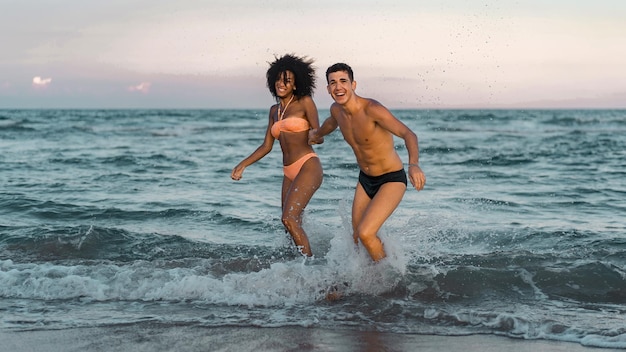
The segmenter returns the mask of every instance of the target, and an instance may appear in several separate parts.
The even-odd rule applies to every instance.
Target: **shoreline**
[[[79,351],[83,352],[96,351],[235,351],[239,352],[284,351],[334,351],[338,352],[367,351],[409,351],[432,352],[438,351],[455,352],[494,352],[499,351],[534,352],[538,351],[569,352],[611,351],[616,349],[583,346],[577,343],[542,340],[526,340],[490,335],[447,336],[382,333],[374,331],[332,330],[317,328],[293,327],[264,328],[256,327],[209,327],[187,326],[166,326],[150,323],[128,325],[57,330],[0,331],[0,340],[7,351],[17,352],[38,351]]]

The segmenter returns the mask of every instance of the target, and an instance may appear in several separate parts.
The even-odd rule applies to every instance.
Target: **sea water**
[[[324,168],[324,181],[305,211],[304,223],[315,257],[307,259],[298,254],[280,222],[281,154],[277,141],[271,154],[246,169],[240,182],[229,179],[232,168],[261,144],[268,123],[266,110],[0,110],[0,330],[9,331],[111,326],[150,322],[167,326],[218,327],[222,326],[265,327],[297,326],[413,334],[455,335],[490,334],[519,338],[569,341],[589,346],[626,348],[626,110],[404,110],[392,112],[419,136],[420,164],[428,179],[423,191],[408,188],[402,203],[379,232],[389,257],[374,265],[365,251],[352,243],[350,215],[352,198],[359,170],[352,152],[338,131],[326,137],[325,143],[315,147]],[[324,299],[330,288],[338,289],[343,296],[334,302]],[[396,149],[405,162],[409,162],[402,139],[396,139]],[[320,110],[321,120],[328,116],[328,110]]]

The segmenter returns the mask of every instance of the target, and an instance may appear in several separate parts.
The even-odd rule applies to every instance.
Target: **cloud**
[[[151,85],[151,83],[149,82],[142,82],[138,84],[133,86],[129,86],[127,89],[131,92],[140,92],[146,94],[149,92]]]
[[[52,78],[43,78],[39,76],[35,76],[32,81],[32,83],[33,87],[38,88],[44,88],[51,84],[52,80]]]

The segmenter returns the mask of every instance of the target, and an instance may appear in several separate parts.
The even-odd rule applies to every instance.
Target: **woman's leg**
[[[312,253],[307,235],[302,227],[302,213],[315,192],[321,185],[323,176],[322,167],[319,158],[313,157],[304,163],[300,171],[292,182],[283,182],[283,206],[282,221],[285,227],[292,237],[295,244],[302,253],[307,256],[312,256]]]

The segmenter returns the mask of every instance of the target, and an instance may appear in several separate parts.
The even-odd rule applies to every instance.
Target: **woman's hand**
[[[319,129],[313,129],[309,130],[308,140],[308,144],[310,145],[321,144],[324,142],[324,137],[318,137],[317,134],[317,130]]]
[[[240,164],[233,168],[233,169],[231,173],[231,179],[238,181],[239,180],[242,178],[242,175],[245,169],[245,166],[243,166]]]

